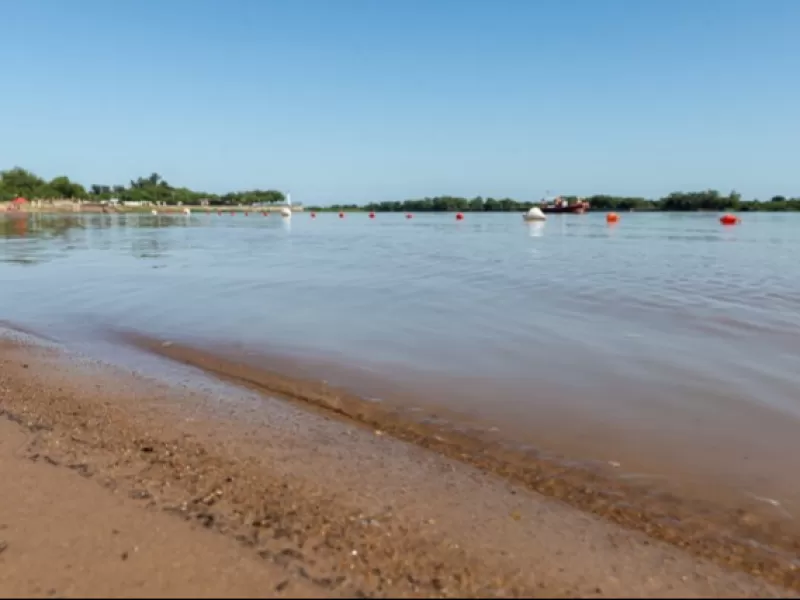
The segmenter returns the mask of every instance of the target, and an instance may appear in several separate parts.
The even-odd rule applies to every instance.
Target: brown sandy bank
[[[672,485],[668,482],[626,477],[622,470],[606,463],[590,462],[510,444],[484,428],[465,427],[457,414],[452,419],[438,407],[434,413],[414,406],[414,398],[381,393],[382,402],[371,401],[351,389],[319,381],[315,367],[276,356],[265,357],[211,344],[164,342],[131,331],[118,333],[124,340],[155,355],[161,355],[263,393],[275,394],[311,408],[382,432],[491,473],[539,493],[686,550],[699,556],[800,591],[800,531],[791,513],[766,498],[743,498],[717,481],[696,495],[691,486]]]
[[[570,596],[729,597],[782,595],[786,590],[695,557],[637,532],[629,531],[440,454],[263,396],[200,382],[190,388],[170,386],[130,373],[71,357],[58,349],[0,340],[0,478],[0,549],[0,595],[205,595],[438,596]]]
[[[314,588],[303,581],[294,580],[289,584],[279,567],[265,563],[234,541],[199,528],[191,528],[163,513],[142,510],[123,495],[110,493],[92,481],[65,468],[57,468],[51,459],[32,460],[26,450],[32,434],[24,428],[4,418],[0,423],[0,471],[4,483],[0,499],[0,593],[3,597],[64,596],[118,597],[122,596],[157,597],[161,595],[203,597],[261,597],[265,595],[314,596]]]

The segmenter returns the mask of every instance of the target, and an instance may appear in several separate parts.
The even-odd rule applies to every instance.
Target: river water
[[[745,214],[740,226],[722,227],[716,214],[623,214],[620,223],[609,227],[601,214],[553,216],[544,224],[525,224],[518,214],[469,214],[459,223],[452,214],[380,214],[372,221],[366,215],[296,214],[290,222],[273,215],[0,215],[0,318],[83,348],[109,331],[125,328],[164,338],[244,350],[268,364],[271,356],[318,364],[320,377],[376,398],[401,388],[405,399],[441,409],[513,440],[580,458],[610,462],[632,476],[724,484],[742,495],[777,501],[788,515],[800,514],[800,485],[793,476],[800,446],[800,214]]]

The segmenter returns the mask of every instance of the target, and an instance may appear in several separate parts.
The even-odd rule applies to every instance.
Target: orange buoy
[[[456,214],[456,220],[463,220],[464,218],[464,217],[463,213],[460,213],[460,212]]]
[[[374,219],[375,217],[375,213],[370,211],[369,216],[370,219]]]
[[[340,212],[339,214],[339,218],[344,218],[345,216],[343,212]]]
[[[610,212],[606,214],[606,219],[607,223],[617,223],[619,220],[619,215],[614,212]]]
[[[720,217],[720,223],[724,225],[733,225],[737,224],[741,222],[739,218],[733,214],[727,213]]]

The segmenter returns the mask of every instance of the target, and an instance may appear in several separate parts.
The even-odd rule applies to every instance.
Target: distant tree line
[[[697,211],[701,210],[716,211],[800,211],[800,197],[790,198],[778,195],[765,202],[757,200],[743,200],[737,192],[722,194],[714,189],[696,192],[674,192],[660,199],[650,199],[639,197],[597,195],[581,198],[590,203],[592,209],[602,211]],[[448,211],[471,212],[520,212],[541,204],[541,201],[520,201],[509,198],[498,199],[477,197],[469,198],[450,196],[440,196],[414,200],[372,203],[362,206],[362,210],[378,212],[425,212]],[[331,210],[353,210],[355,206],[330,206]],[[577,200],[576,196],[560,196],[571,202]]]
[[[8,201],[18,197],[23,197],[29,200],[40,199],[70,199],[100,202],[115,199],[124,202],[143,202],[164,203],[170,205],[198,205],[205,201],[212,205],[229,205],[284,202],[285,197],[282,192],[274,190],[250,190],[216,194],[193,190],[183,187],[173,187],[157,173],[131,181],[126,185],[91,184],[87,190],[82,184],[72,181],[66,176],[59,176],[48,181],[27,170],[18,167],[0,172],[0,201]]]
[[[800,211],[800,197],[789,198],[781,195],[772,197],[769,201],[751,200],[743,200],[739,194],[735,192],[725,195],[715,190],[696,192],[674,192],[660,199],[650,199],[639,197],[597,195],[581,198],[590,203],[592,209],[602,211],[698,211],[702,210],[715,211],[729,210],[734,211]],[[521,212],[540,205],[542,201],[520,201],[509,198],[496,199],[479,197],[469,198],[450,196],[440,196],[413,200],[378,202],[361,206],[353,204],[318,207],[309,207],[310,210],[335,211],[414,212]],[[560,196],[571,202],[577,200],[576,196]]]
[[[29,200],[56,198],[106,201],[115,198],[124,202],[149,202],[170,204],[197,205],[205,201],[212,205],[247,205],[265,203],[273,204],[285,201],[284,193],[276,190],[250,190],[216,194],[172,186],[157,173],[131,181],[126,185],[91,184],[88,189],[64,176],[56,177],[48,181],[24,169],[18,167],[0,172],[0,201],[8,201],[20,196]],[[714,189],[696,192],[674,192],[660,199],[605,195],[594,195],[583,199],[589,202],[593,210],[638,211],[723,211],[800,211],[800,197],[773,196],[769,201],[743,200],[736,191],[724,195]],[[520,201],[509,198],[439,196],[413,200],[379,202],[362,205],[351,204],[307,208],[319,211],[431,212],[520,212],[539,205],[540,201]],[[576,196],[561,196],[570,201],[577,200]]]

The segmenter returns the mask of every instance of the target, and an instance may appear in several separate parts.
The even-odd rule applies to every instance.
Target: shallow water
[[[710,477],[737,486],[742,493],[779,499],[784,510],[800,509],[800,486],[791,475],[800,446],[800,357],[796,335],[800,332],[800,214],[745,214],[742,226],[721,227],[715,214],[629,214],[610,227],[601,214],[554,216],[545,224],[525,224],[518,214],[468,214],[462,223],[450,215],[417,214],[409,221],[401,214],[359,215],[296,215],[289,223],[273,215],[171,215],[0,216],[0,317],[59,339],[85,344],[111,329],[130,328],[165,338],[241,347],[252,356],[300,357],[318,360],[320,378],[354,386],[372,397],[400,389],[407,400],[440,407],[499,429],[498,435],[573,456],[619,462],[632,477]]]

